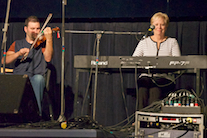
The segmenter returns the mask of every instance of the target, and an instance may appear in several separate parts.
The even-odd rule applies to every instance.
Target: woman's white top
[[[157,47],[157,42],[153,41],[150,37],[148,37],[144,39],[139,42],[132,56],[181,56],[180,50],[177,40],[174,38],[168,38],[164,41],[160,43],[159,51]]]
[[[158,50],[157,46],[157,42],[154,41],[150,38],[152,37],[147,37],[139,42],[132,56],[151,56],[149,57],[158,56],[181,56],[181,54],[179,46],[177,40],[174,38],[168,38],[164,41],[160,43],[160,46]],[[164,77],[171,80],[174,80],[174,75],[170,74],[158,74],[160,73],[152,74],[148,74],[142,73],[139,77],[145,76],[152,77],[152,75],[155,76],[160,77]]]

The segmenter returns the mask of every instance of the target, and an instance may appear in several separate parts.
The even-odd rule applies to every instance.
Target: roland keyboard
[[[99,56],[98,61],[98,62],[96,60],[96,56],[81,55],[78,55],[74,56],[74,68],[80,69],[84,69],[95,68],[97,63],[98,65],[98,68],[107,68],[111,69],[116,68],[133,68],[152,69],[207,69],[207,56],[203,55],[195,55],[183,56],[175,57],[169,56],[149,57],[142,57],[122,56]]]

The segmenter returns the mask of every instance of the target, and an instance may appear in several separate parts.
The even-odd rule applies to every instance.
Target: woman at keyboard
[[[145,37],[138,44],[132,56],[181,56],[180,48],[176,39],[166,36],[165,33],[167,29],[169,23],[169,19],[168,15],[164,13],[158,12],[153,15],[150,21],[151,26],[150,29],[153,30],[153,35],[149,36],[148,38],[145,34]],[[158,100],[162,99],[165,94],[165,97],[167,93],[175,88],[175,84],[173,82],[172,84],[173,78],[173,74],[172,76],[168,74],[157,74],[159,73],[151,74],[146,74],[142,73],[139,77],[137,83],[138,81],[138,88],[139,86],[138,94],[138,106],[139,110],[149,105]],[[162,84],[162,86],[166,85],[165,87],[161,87]]]

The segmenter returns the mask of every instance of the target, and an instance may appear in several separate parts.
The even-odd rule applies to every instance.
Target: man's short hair
[[[28,23],[31,22],[39,22],[39,19],[35,16],[29,16],[25,21],[25,26],[28,26]]]

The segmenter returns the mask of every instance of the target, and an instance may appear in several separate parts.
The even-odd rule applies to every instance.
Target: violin
[[[39,37],[34,45],[34,48],[36,48],[42,43],[46,41],[46,38],[43,34],[41,37]],[[53,33],[57,32],[58,34],[60,30],[60,28],[58,27],[54,27],[56,28],[52,28]],[[57,36],[59,39],[59,34]]]

